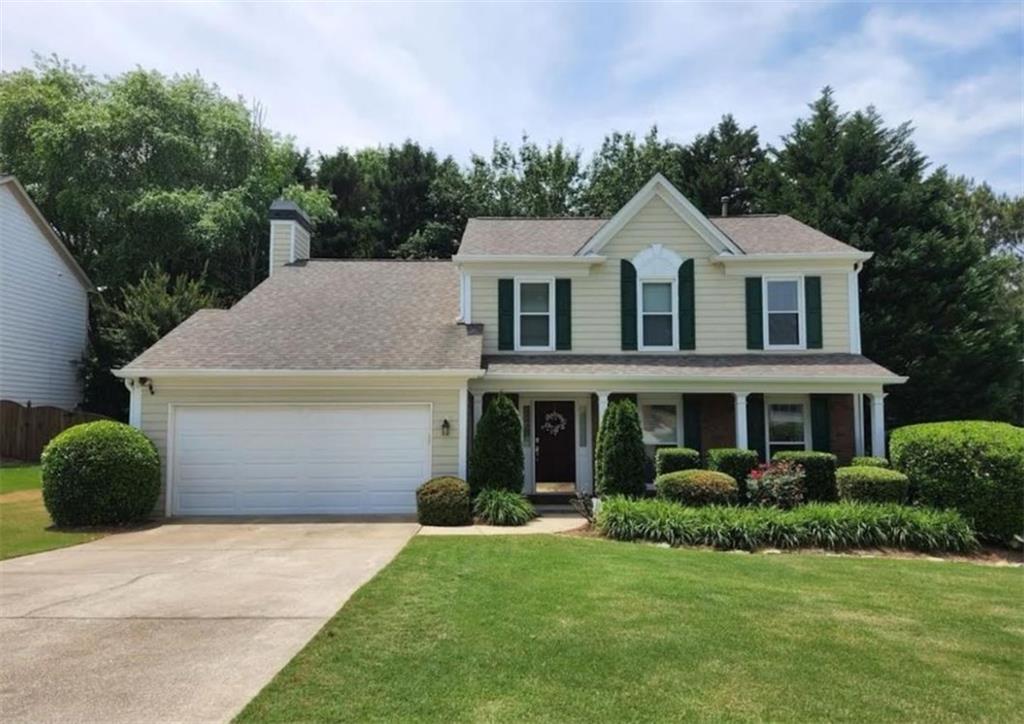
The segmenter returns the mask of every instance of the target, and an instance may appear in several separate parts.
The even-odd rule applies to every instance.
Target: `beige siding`
[[[310,257],[310,234],[301,226],[296,223],[295,230],[295,260],[308,260]]]
[[[206,404],[284,403],[432,403],[432,475],[458,474],[458,446],[460,417],[458,407],[458,391],[453,389],[280,389],[234,389],[207,384],[191,387],[167,385],[158,379],[153,382],[155,395],[143,390],[141,406],[141,430],[156,444],[162,464],[162,490],[157,510],[161,515],[164,511],[163,489],[166,485],[166,467],[168,432],[169,405]],[[441,433],[441,424],[446,418],[451,424],[450,434],[445,438]]]
[[[577,353],[621,353],[620,326],[620,259],[630,259],[652,244],[660,244],[695,262],[697,353],[719,354],[747,352],[746,343],[744,277],[726,276],[721,266],[712,264],[710,260],[716,253],[692,228],[678,217],[661,198],[655,196],[600,252],[608,259],[604,264],[593,267],[590,276],[572,279],[572,352]],[[849,352],[847,275],[843,273],[822,274],[823,352]],[[472,321],[484,324],[484,348],[486,353],[497,353],[497,278],[474,275],[472,282]]]
[[[293,222],[279,222],[271,222],[271,269],[285,265],[291,262],[291,238]]]

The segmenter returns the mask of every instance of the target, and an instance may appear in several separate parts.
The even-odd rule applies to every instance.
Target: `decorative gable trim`
[[[656,196],[660,197],[681,219],[695,229],[714,251],[720,254],[744,255],[743,251],[737,246],[720,230],[716,227],[659,172],[628,202],[577,252],[577,256],[596,254],[637,214]]]

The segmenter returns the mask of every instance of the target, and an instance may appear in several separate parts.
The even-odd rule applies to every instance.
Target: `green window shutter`
[[[498,350],[514,350],[514,281],[510,279],[498,279]]]
[[[685,447],[702,452],[701,425],[701,396],[688,394],[683,396],[683,443]]]
[[[637,350],[637,277],[635,267],[628,260],[621,260],[620,269],[621,346],[622,350]]]
[[[811,395],[810,401],[812,450],[823,452],[831,452],[830,445],[830,419],[829,400],[827,395]]]
[[[695,350],[695,298],[694,261],[690,258],[679,267],[678,276],[679,350]]]
[[[746,302],[746,321],[747,349],[764,349],[763,330],[762,282],[760,277],[747,277],[745,290]]]
[[[555,346],[556,350],[571,350],[571,279],[555,279],[555,303],[556,323]]]
[[[805,295],[806,327],[806,341],[808,349],[821,349],[823,345],[821,287],[821,276],[809,276],[804,279]]]
[[[747,399],[747,419],[748,445],[749,449],[757,450],[760,461],[767,461],[767,455],[765,421],[765,407],[764,396],[760,394],[750,394]]]

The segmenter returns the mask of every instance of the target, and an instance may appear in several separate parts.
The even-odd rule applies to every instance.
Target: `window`
[[[642,349],[674,348],[675,344],[674,332],[676,327],[674,319],[674,284],[670,281],[640,282],[641,348]]]
[[[532,412],[531,405],[525,404],[522,409],[522,423],[523,445],[532,447],[533,443],[532,424]]]
[[[802,323],[803,309],[802,279],[774,279],[766,278],[764,282],[765,337],[767,349],[799,349],[804,347],[804,327]]]
[[[807,429],[808,424],[807,405],[803,400],[783,401],[776,401],[768,400],[766,406],[766,429],[768,453],[770,458],[775,452],[787,450],[804,450],[808,448],[807,441],[809,437]]]
[[[653,483],[655,454],[659,447],[673,447],[682,445],[682,429],[681,398],[674,397],[652,398],[640,397],[638,403],[643,439],[648,462],[645,478],[648,484]]]
[[[534,281],[524,281],[516,280],[516,349],[553,350],[554,334],[553,294],[554,285],[552,280]]]

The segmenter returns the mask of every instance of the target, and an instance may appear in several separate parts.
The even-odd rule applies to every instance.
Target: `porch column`
[[[747,402],[748,392],[734,392],[735,404],[735,429],[736,447],[742,449],[748,449],[747,410]]]
[[[483,410],[483,392],[479,392],[473,394],[473,419],[474,431],[482,416]]]
[[[854,436],[854,455],[861,456],[865,455],[865,441],[864,430],[863,407],[863,393],[855,393],[853,396],[853,414]]]
[[[872,456],[882,457],[886,457],[885,441],[884,398],[886,393],[880,392],[871,394],[872,407],[871,420],[871,430],[872,452]]]
[[[467,464],[469,416],[468,391],[468,387],[464,386],[459,389],[458,400],[458,416],[457,420],[458,430],[458,476],[464,480],[467,475]]]
[[[600,423],[604,416],[608,406],[609,392],[605,391],[597,391],[598,401],[598,423]]]

